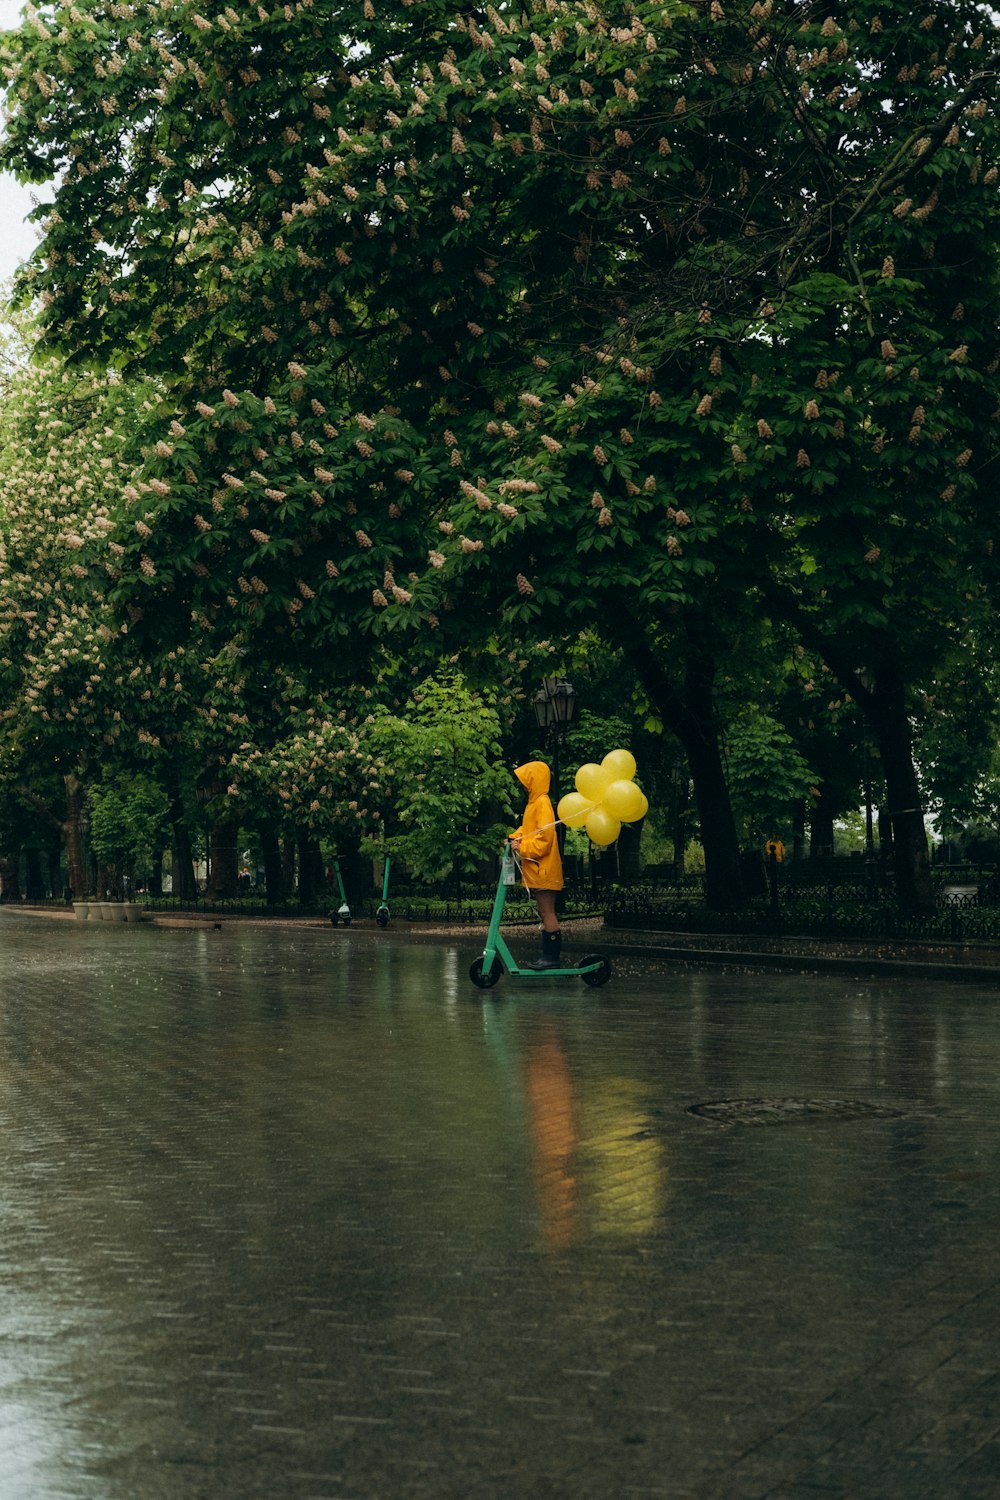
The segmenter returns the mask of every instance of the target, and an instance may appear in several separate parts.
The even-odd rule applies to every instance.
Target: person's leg
[[[537,890],[533,892],[542,926],[541,943],[541,953],[539,959],[524,966],[533,969],[558,968],[561,966],[561,935],[555,907],[555,892],[547,890]]]
[[[534,894],[537,908],[543,930],[547,932],[559,932],[559,921],[556,911],[556,892],[548,890],[536,890]]]

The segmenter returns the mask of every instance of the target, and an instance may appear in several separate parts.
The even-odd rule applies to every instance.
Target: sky
[[[17,265],[29,255],[37,242],[34,229],[23,221],[32,207],[31,188],[22,186],[7,174],[0,174],[0,284],[9,280]],[[20,0],[0,0],[0,29],[9,29],[19,24],[21,7]],[[45,195],[34,189],[37,197]]]

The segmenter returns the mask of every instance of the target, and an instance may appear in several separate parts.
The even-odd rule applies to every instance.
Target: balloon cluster
[[[628,750],[616,749],[608,753],[599,764],[588,763],[580,767],[575,776],[576,791],[565,795],[558,801],[557,816],[569,828],[584,827],[591,843],[605,849],[619,837],[622,823],[638,822],[648,810],[648,800],[633,780],[637,762]]]

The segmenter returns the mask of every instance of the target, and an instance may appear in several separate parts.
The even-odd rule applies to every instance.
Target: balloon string
[[[522,884],[525,890],[530,892],[532,888],[528,886],[523,875],[522,862],[519,849],[512,849],[512,854],[516,868]],[[531,831],[533,833],[547,831],[548,829],[558,827],[563,821],[557,818],[552,823],[541,825]],[[507,843],[510,844],[509,838]]]
[[[523,887],[526,891],[531,889],[527,885],[523,873],[522,864],[519,851],[511,848],[511,854],[517,874]]]
[[[557,827],[561,825],[562,820],[557,818],[552,823],[541,825],[531,830],[532,833],[547,831],[548,829]]]

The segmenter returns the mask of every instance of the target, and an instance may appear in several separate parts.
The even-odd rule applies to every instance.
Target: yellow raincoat
[[[513,772],[528,793],[528,802],[521,824],[510,837],[520,840],[521,873],[524,885],[529,889],[557,891],[564,889],[562,866],[556,834],[555,815],[549,796],[550,769],[544,762],[527,762]]]

